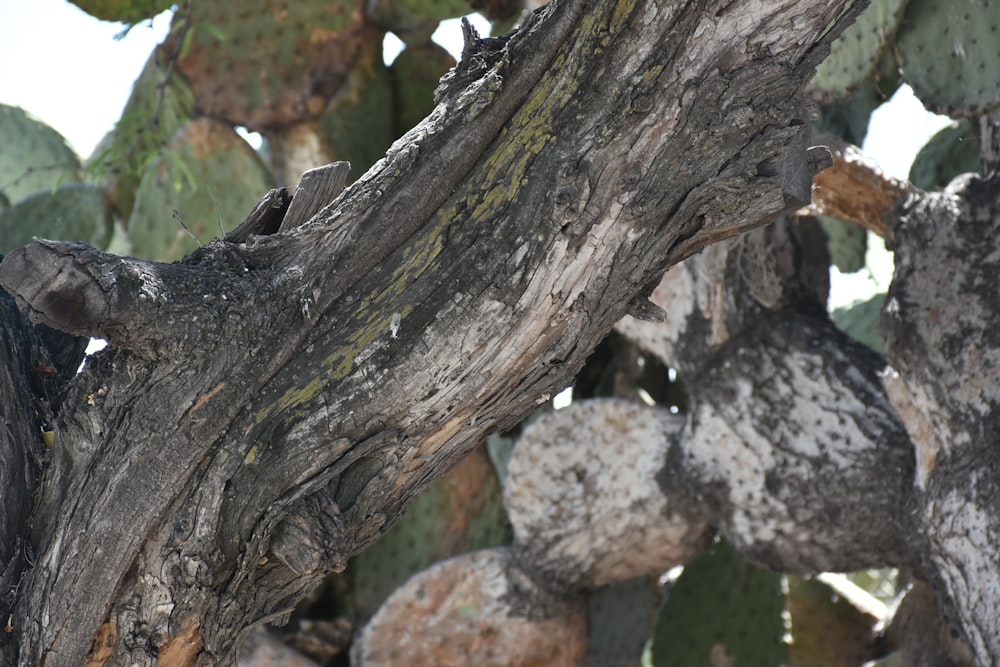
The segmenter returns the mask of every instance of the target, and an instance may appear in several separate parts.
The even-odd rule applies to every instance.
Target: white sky
[[[122,31],[121,25],[97,21],[65,0],[0,0],[0,102],[22,107],[63,134],[81,157],[87,157],[119,116],[134,82],[154,45],[164,37],[169,25],[168,13],[135,28],[122,40],[113,39]],[[923,143],[948,120],[928,114],[905,86],[873,118],[864,150],[888,175],[906,179],[910,164]],[[873,293],[879,287],[864,271],[849,277],[836,279],[831,303],[843,304]],[[457,56],[462,44],[457,20],[444,23],[434,37]],[[391,38],[386,43],[386,56],[393,59],[401,44]],[[488,34],[488,25],[477,16],[479,33]]]

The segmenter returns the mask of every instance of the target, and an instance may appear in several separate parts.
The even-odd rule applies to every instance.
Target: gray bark
[[[643,299],[669,266],[719,240],[752,228],[809,200],[808,114],[801,91],[842,22],[843,2],[607,2],[572,0],[541,9],[512,39],[475,41],[441,90],[437,111],[394,146],[380,163],[308,223],[280,233],[214,243],[178,264],[161,265],[107,255],[79,245],[43,242],[15,251],[0,264],[0,284],[34,320],[73,334],[104,336],[112,345],[70,383],[55,425],[55,443],[30,526],[37,559],[19,589],[12,636],[20,652],[4,648],[7,663],[30,665],[131,664],[214,664],[227,659],[250,624],[283,617],[316,582],[380,536],[417,494],[491,431],[511,426],[572,378],[589,351],[628,310],[647,314]],[[868,365],[856,379],[846,358],[821,379],[852,398],[848,413],[873,400],[877,414],[865,438],[898,437],[897,425],[881,407]],[[883,453],[865,443],[855,463],[867,469],[866,491],[880,475],[906,475],[896,444]],[[771,357],[819,359],[811,338],[790,334]],[[902,524],[896,486],[890,483],[876,511]],[[815,551],[781,563],[800,569],[840,564]],[[722,413],[742,439],[758,416]],[[864,517],[844,516],[844,533],[866,530]],[[894,535],[887,550],[893,560],[909,554]],[[831,334],[828,350],[856,352]],[[861,547],[844,562],[873,562]],[[741,535],[739,520],[728,517],[734,535]],[[830,457],[830,474],[838,474],[840,460]],[[802,488],[789,486],[788,507]],[[747,550],[763,536],[746,534]]]
[[[997,176],[984,180],[970,175],[956,179],[943,194],[918,194],[904,201],[891,232],[897,267],[881,321],[891,371],[886,380],[887,393],[909,431],[915,450],[916,468],[913,488],[917,534],[926,541],[924,566],[947,597],[946,614],[963,628],[979,664],[1000,664],[1000,572],[997,567],[1000,539],[1000,307],[996,286],[1000,257],[992,240],[1000,230],[1000,181]]]
[[[670,270],[651,297],[668,314],[666,324],[658,325],[625,318],[617,328],[688,379],[691,406],[687,437],[671,450],[662,475],[666,486],[687,488],[689,501],[710,511],[710,520],[744,556],[784,572],[811,573],[909,565],[916,560],[907,544],[913,462],[909,437],[886,397],[880,375],[886,364],[879,356],[838,331],[825,314],[828,264],[821,234],[812,224],[786,220],[718,245]]]

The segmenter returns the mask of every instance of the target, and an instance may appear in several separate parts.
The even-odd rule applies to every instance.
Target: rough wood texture
[[[916,451],[915,493],[917,504],[915,516],[920,532],[928,541],[926,570],[950,598],[945,612],[964,629],[979,664],[1000,664],[1000,570],[995,566],[1000,548],[1000,455],[1000,304],[996,284],[1000,261],[994,240],[1000,232],[1000,177],[983,180],[970,175],[954,180],[945,192],[911,198],[901,210],[894,234],[896,272],[881,319],[887,357],[893,367],[886,380],[888,394],[911,435]]]
[[[887,224],[893,219],[896,209],[913,190],[911,185],[885,176],[878,168],[866,162],[859,149],[848,145],[834,151],[833,167],[816,176],[813,197],[813,204],[809,209],[809,213],[830,215],[859,225],[885,238],[887,234]]]
[[[71,383],[56,428],[55,447],[31,526],[38,560],[26,577],[16,609],[18,664],[79,665],[90,655],[111,664],[153,664],[166,650],[182,665],[226,661],[248,624],[281,617],[323,576],[378,537],[416,495],[493,429],[509,427],[573,377],[589,350],[672,263],[802,203],[809,190],[808,117],[800,92],[838,29],[845,2],[689,2],[559,0],[539,11],[511,38],[470,40],[463,60],[442,85],[435,113],[393,146],[386,157],[312,221],[288,232],[208,245],[179,264],[162,265],[106,255],[84,246],[46,242],[17,250],[0,264],[0,283],[34,319],[79,335],[102,335],[112,343]]]
[[[29,537],[27,521],[31,511],[36,487],[46,456],[45,433],[51,434],[54,414],[60,407],[61,396],[59,389],[74,373],[82,358],[86,341],[45,327],[31,325],[27,318],[17,310],[12,298],[0,290],[0,491],[3,495],[0,504],[0,634],[0,656],[18,628],[13,621],[14,603],[22,592],[22,573],[36,559]]]
[[[291,203],[278,231],[285,231],[302,225],[336,199],[344,190],[350,168],[350,163],[341,161],[332,163],[307,171],[302,174]]]
[[[686,435],[672,448],[661,476],[666,488],[686,487],[690,504],[703,507],[709,519],[744,556],[783,572],[812,573],[907,565],[920,561],[919,541],[907,545],[909,489],[913,466],[910,442],[882,389],[880,373],[885,363],[876,355],[836,330],[825,314],[828,260],[816,230],[785,219],[774,225],[719,244],[669,270],[651,297],[668,314],[666,324],[654,325],[625,318],[617,328],[689,379],[691,413]]]

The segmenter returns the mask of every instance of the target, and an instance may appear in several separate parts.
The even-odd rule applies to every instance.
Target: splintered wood
[[[834,151],[834,165],[820,173],[814,179],[813,202],[811,206],[801,209],[800,213],[812,215],[829,215],[854,223],[885,238],[888,232],[887,223],[893,211],[913,189],[909,184],[886,176],[871,163],[866,163],[862,154],[857,148],[850,146]]]

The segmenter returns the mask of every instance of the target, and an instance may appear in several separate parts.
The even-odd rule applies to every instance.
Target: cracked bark
[[[970,175],[955,179],[943,193],[911,195],[900,206],[890,231],[897,269],[880,322],[892,371],[885,381],[888,395],[907,427],[915,449],[916,469],[914,483],[916,533],[925,541],[925,567],[946,597],[945,614],[963,629],[979,665],[1000,663],[1000,618],[996,613],[1000,592],[1000,575],[996,567],[996,555],[1000,550],[1000,457],[996,454],[1000,438],[1000,306],[995,283],[1000,258],[992,242],[1000,228],[1000,179],[995,175],[987,180]]]
[[[845,2],[624,2],[574,0],[546,6],[509,40],[476,40],[440,91],[436,112],[390,149],[387,157],[308,223],[280,233],[212,243],[178,264],[160,265],[107,255],[76,244],[42,242],[13,252],[0,265],[0,284],[33,319],[73,334],[104,336],[112,345],[67,386],[30,528],[37,559],[19,588],[6,664],[32,665],[125,664],[213,664],[227,660],[251,624],[282,617],[321,577],[377,538],[410,500],[492,430],[511,427],[548,395],[569,383],[590,349],[672,263],[807,201],[811,173],[803,87],[839,28]],[[260,212],[285,209],[281,197]]]

